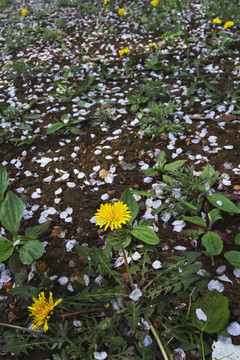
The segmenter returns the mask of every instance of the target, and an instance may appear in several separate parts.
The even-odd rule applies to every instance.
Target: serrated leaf
[[[25,264],[30,265],[33,261],[38,259],[42,256],[44,252],[44,248],[43,244],[39,241],[35,240],[31,240],[26,243],[26,244],[22,246],[19,253],[21,261]]]
[[[59,122],[52,124],[47,130],[47,134],[51,134],[66,126],[66,125],[60,122]]]
[[[154,245],[158,244],[160,240],[154,231],[148,227],[143,225],[137,225],[131,232],[132,235],[138,239],[150,245]]]
[[[34,287],[27,285],[22,285],[11,289],[10,292],[12,295],[16,296],[22,300],[26,303],[28,303],[30,298],[36,298],[41,289],[41,287],[34,288]]]
[[[212,290],[214,291],[207,292],[200,298],[196,302],[192,304],[191,311],[191,319],[194,326],[200,330],[210,334],[216,333],[221,330],[225,328],[228,323],[230,315],[230,312],[228,308],[228,298],[224,296],[216,290]],[[207,321],[199,320],[196,314],[196,309],[201,309],[207,317]]]
[[[130,190],[128,189],[126,189],[119,200],[126,204],[131,212],[131,214],[132,218],[128,221],[128,224],[132,224],[137,215],[139,210],[138,205]]]
[[[203,219],[198,216],[194,216],[192,217],[184,216],[183,214],[182,218],[183,216],[183,219],[189,222],[204,228],[207,228],[207,224],[206,223]]]
[[[166,165],[165,164],[164,171],[171,171],[179,168],[188,160],[178,160],[173,162],[172,162]]]
[[[219,209],[230,213],[240,213],[240,209],[232,202],[224,196],[220,194],[213,194],[208,196],[207,197],[208,201],[213,205]],[[221,205],[217,204],[218,201],[219,203],[220,201]]]
[[[51,223],[51,220],[50,220],[38,225],[33,227],[29,227],[25,229],[25,235],[31,239],[36,240],[41,238],[47,231]]]
[[[3,202],[2,205],[0,213],[0,220],[3,227],[10,231],[14,238],[16,238],[18,234],[18,231],[22,217],[24,209],[24,205],[21,199],[16,195],[13,192],[9,191],[6,196],[6,197]]]
[[[202,236],[202,243],[206,250],[213,255],[219,255],[221,252],[223,248],[223,242],[220,236],[214,232],[208,232]]]
[[[240,252],[236,251],[231,251],[226,253],[225,252],[224,256],[229,262],[230,264],[239,269],[240,269]]]
[[[0,165],[0,201],[2,201],[4,194],[7,188],[9,182],[9,178],[7,172],[5,168],[1,163]]]

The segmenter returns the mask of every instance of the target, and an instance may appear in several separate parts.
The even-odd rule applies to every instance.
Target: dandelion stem
[[[164,348],[162,343],[154,327],[149,320],[149,325],[152,332],[154,336],[161,351],[163,356],[164,360],[169,360]]]
[[[202,350],[202,356],[203,360],[205,360],[205,353],[204,349],[203,336],[203,331],[202,329],[200,335],[200,339]]]
[[[128,275],[132,290],[136,289],[135,288],[135,286],[134,286],[132,278],[128,264],[126,255],[124,249],[121,237],[119,232],[117,228],[116,230],[120,244],[122,253],[123,255],[124,260]]]
[[[0,326],[2,326],[16,329],[30,333],[34,333],[34,330],[29,329],[24,327],[19,326],[5,323],[0,323]]]

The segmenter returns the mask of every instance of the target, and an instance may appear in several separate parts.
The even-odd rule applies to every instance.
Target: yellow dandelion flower
[[[157,49],[157,45],[153,43],[147,45],[151,48],[153,48]]]
[[[103,6],[108,5],[106,4],[110,1],[109,0],[105,0]]]
[[[57,300],[54,304],[53,299],[53,295],[50,291],[49,300],[46,299],[44,292],[42,292],[38,295],[38,299],[34,298],[33,299],[34,303],[30,306],[28,308],[30,312],[30,316],[34,317],[33,318],[32,322],[35,324],[32,329],[39,328],[43,326],[44,324],[44,332],[48,331],[48,326],[47,322],[49,319],[55,306],[60,303],[62,299]]]
[[[215,24],[220,24],[223,22],[218,18],[214,19],[211,21]]]
[[[119,52],[120,56],[121,56],[130,52],[129,48],[128,47],[121,49]]]
[[[224,26],[225,31],[226,29],[231,27],[234,26],[234,22],[233,21],[229,21],[224,24]]]
[[[123,8],[122,8],[118,10],[118,14],[121,16],[123,16],[125,14],[126,10]]]
[[[159,0],[153,0],[152,2],[152,6],[156,7],[159,3]]]
[[[28,11],[25,7],[24,9],[21,10],[21,14],[24,16],[27,15]]]
[[[100,225],[100,228],[104,226],[105,225],[104,231],[105,230],[110,226],[111,230],[121,228],[122,224],[126,224],[131,218],[130,212],[128,206],[121,201],[119,201],[112,204],[109,203],[105,204],[101,204],[100,209],[97,210],[97,213],[95,213],[95,219],[97,220],[96,225]]]

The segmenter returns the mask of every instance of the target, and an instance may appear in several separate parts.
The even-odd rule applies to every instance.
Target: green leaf
[[[199,179],[201,179],[203,183],[208,183],[210,186],[211,187],[215,182],[218,175],[218,174],[210,164],[208,164],[204,169],[202,173],[199,175]]]
[[[238,233],[235,237],[234,241],[236,245],[240,245],[240,233]]]
[[[221,213],[219,209],[213,209],[208,213],[209,225],[210,230],[212,226],[217,220],[223,219],[221,215]]]
[[[225,328],[228,323],[230,315],[230,312],[228,308],[228,298],[224,296],[216,290],[212,290],[214,291],[207,292],[200,298],[196,302],[192,304],[191,311],[191,319],[194,326],[200,330],[210,334],[216,333]],[[196,309],[201,309],[207,317],[207,321],[199,320],[196,314]]]
[[[223,242],[220,236],[217,234],[213,232],[208,232],[202,236],[202,243],[206,250],[213,255],[219,255],[221,252],[223,248]]]
[[[14,250],[14,248],[13,243],[4,238],[0,238],[0,263],[8,259],[12,254]],[[6,240],[3,240],[4,239]]]
[[[159,167],[161,171],[163,171],[165,163],[166,163],[166,153],[163,151],[161,151],[157,159],[156,163],[158,167]]]
[[[18,231],[23,213],[24,209],[24,205],[21,199],[16,195],[13,192],[9,191],[6,196],[6,197],[3,202],[2,205],[0,213],[0,220],[3,227],[10,231],[14,238],[16,238],[18,234]]]
[[[178,201],[183,204],[190,208],[191,209],[195,211],[199,210],[197,208],[197,207],[190,203],[184,200],[179,198]]]
[[[153,195],[152,191],[148,192],[144,191],[132,190],[129,191],[133,194],[137,194],[148,197],[148,198],[153,196]]]
[[[177,169],[183,165],[187,160],[179,160],[172,162],[166,165],[165,164],[164,171],[171,171]]]
[[[131,232],[132,235],[138,239],[150,245],[154,245],[158,244],[160,240],[154,231],[148,227],[143,225],[137,225]]]
[[[132,218],[128,222],[131,226],[133,222],[137,215],[139,210],[138,205],[134,197],[129,189],[126,189],[119,200],[126,204],[131,212],[131,214]]]
[[[27,285],[22,285],[11,289],[10,293],[15,296],[16,296],[22,300],[26,303],[28,302],[30,298],[36,298],[41,289],[41,287],[34,288],[34,287]]]
[[[139,105],[137,104],[133,104],[131,107],[131,111],[134,113],[138,111],[139,107]]]
[[[35,240],[31,240],[21,247],[19,255],[20,255],[20,258],[24,265],[25,264],[29,265],[35,260],[41,258],[44,252],[44,248],[43,244],[39,241]]]
[[[224,256],[229,262],[230,264],[239,269],[240,269],[240,252],[236,251],[231,251],[226,253],[225,252]]]
[[[47,231],[51,223],[51,221],[47,221],[39,225],[33,227],[29,227],[25,229],[25,235],[31,239],[36,240],[41,238]]]
[[[113,231],[106,239],[106,243],[110,245],[113,250],[117,251],[121,249],[121,248],[118,236],[116,231]],[[129,233],[129,232],[124,229],[119,229],[118,231],[122,240],[123,244],[124,249],[125,248],[130,244],[132,239],[130,234]]]
[[[183,219],[189,222],[204,228],[207,228],[207,224],[206,223],[203,219],[198,216],[194,216],[192,217],[184,216],[183,214],[182,218],[183,216]]]
[[[155,169],[151,168],[147,168],[149,169],[143,169],[140,171],[149,176],[150,176],[154,177],[158,175],[159,173],[159,171]]]
[[[51,134],[66,126],[66,125],[60,122],[57,122],[53,124],[47,129],[47,134]]]
[[[230,213],[240,213],[240,209],[232,202],[224,196],[220,194],[213,194],[208,196],[207,197],[208,201],[213,205],[219,209]],[[221,203],[221,205],[217,204],[217,201]]]
[[[1,163],[0,165],[0,201],[2,201],[4,194],[7,188],[9,182],[9,178],[7,172],[5,168]]]

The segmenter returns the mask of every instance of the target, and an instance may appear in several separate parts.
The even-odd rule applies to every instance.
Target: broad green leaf
[[[110,245],[111,246],[113,250],[117,251],[121,249],[121,248],[118,236],[116,231],[113,231],[106,239],[106,243]],[[125,248],[130,244],[132,239],[130,234],[129,233],[129,232],[124,229],[119,229],[118,231],[122,240],[123,244],[124,249]]]
[[[208,201],[213,205],[219,209],[230,213],[240,213],[240,209],[232,202],[224,196],[220,194],[213,194],[208,196],[207,197]]]
[[[231,251],[226,253],[225,252],[224,256],[229,262],[230,264],[239,269],[240,269],[240,252],[238,251]]]
[[[213,255],[219,255],[221,252],[223,248],[223,242],[220,236],[217,234],[213,232],[208,232],[202,236],[202,243],[206,250]]]
[[[66,125],[60,122],[59,122],[52,124],[47,130],[47,134],[51,134],[66,126]]]
[[[143,169],[140,171],[147,175],[153,177],[157,176],[159,173],[159,171],[152,168],[147,168],[149,169]]]
[[[202,218],[198,216],[194,216],[190,217],[186,216],[183,215],[183,217],[182,215],[183,219],[189,222],[204,228],[207,228],[207,224],[206,223]]]
[[[201,179],[203,183],[208,183],[210,186],[211,187],[215,182],[218,175],[218,174],[210,164],[208,164],[204,169],[202,173],[199,175],[199,179]]]
[[[12,254],[14,250],[13,243],[9,241],[1,241],[0,244],[0,263],[8,259]],[[3,239],[2,237],[1,239]]]
[[[133,104],[131,107],[131,111],[134,113],[138,111],[139,107],[139,105],[137,104]]]
[[[212,226],[217,220],[223,219],[221,215],[221,213],[219,209],[213,209],[208,213],[209,225],[210,230]]]
[[[159,167],[161,171],[163,171],[165,163],[166,163],[166,153],[163,151],[161,151],[157,159],[156,163],[158,167]]]
[[[234,241],[236,245],[240,245],[240,233],[238,233],[235,237]]]
[[[191,309],[191,319],[194,326],[200,330],[210,334],[216,333],[225,328],[228,323],[230,315],[230,312],[228,308],[228,298],[224,296],[216,290],[212,290],[214,291],[207,292],[200,298],[196,302],[192,304]],[[196,314],[196,309],[201,309],[207,317],[207,321],[199,320]]]
[[[179,160],[172,162],[166,165],[165,164],[164,171],[171,171],[177,169],[183,165],[187,160]]]
[[[2,201],[3,197],[8,185],[9,179],[7,172],[5,168],[1,163],[0,166],[0,201]]]
[[[76,127],[71,127],[67,129],[69,130],[71,134],[77,135],[81,135],[82,134],[82,130]]]
[[[30,265],[33,261],[38,259],[42,256],[44,252],[44,248],[43,244],[39,241],[35,240],[31,240],[21,247],[19,255],[20,255],[20,258],[24,265],[25,264]]]
[[[61,117],[61,121],[65,123],[68,123],[70,119],[70,116],[67,114],[63,114]]]
[[[158,244],[160,240],[154,231],[148,227],[143,225],[137,225],[131,232],[132,235],[138,239],[150,245],[154,245]]]
[[[47,221],[39,225],[33,227],[29,227],[25,229],[25,235],[31,239],[36,240],[41,238],[47,231],[51,223],[51,221]]]
[[[128,224],[132,224],[137,215],[139,210],[138,205],[134,197],[129,189],[126,189],[119,200],[126,204],[131,212],[131,214],[132,218],[129,220]]]
[[[22,217],[24,209],[24,205],[21,199],[16,195],[13,192],[9,191],[6,196],[6,197],[3,202],[2,205],[0,213],[0,220],[3,227],[10,231],[14,238],[16,238],[18,234],[18,231]]]
[[[191,209],[195,211],[199,210],[197,208],[197,207],[190,203],[184,200],[179,198],[178,201],[183,204],[190,208]]]

